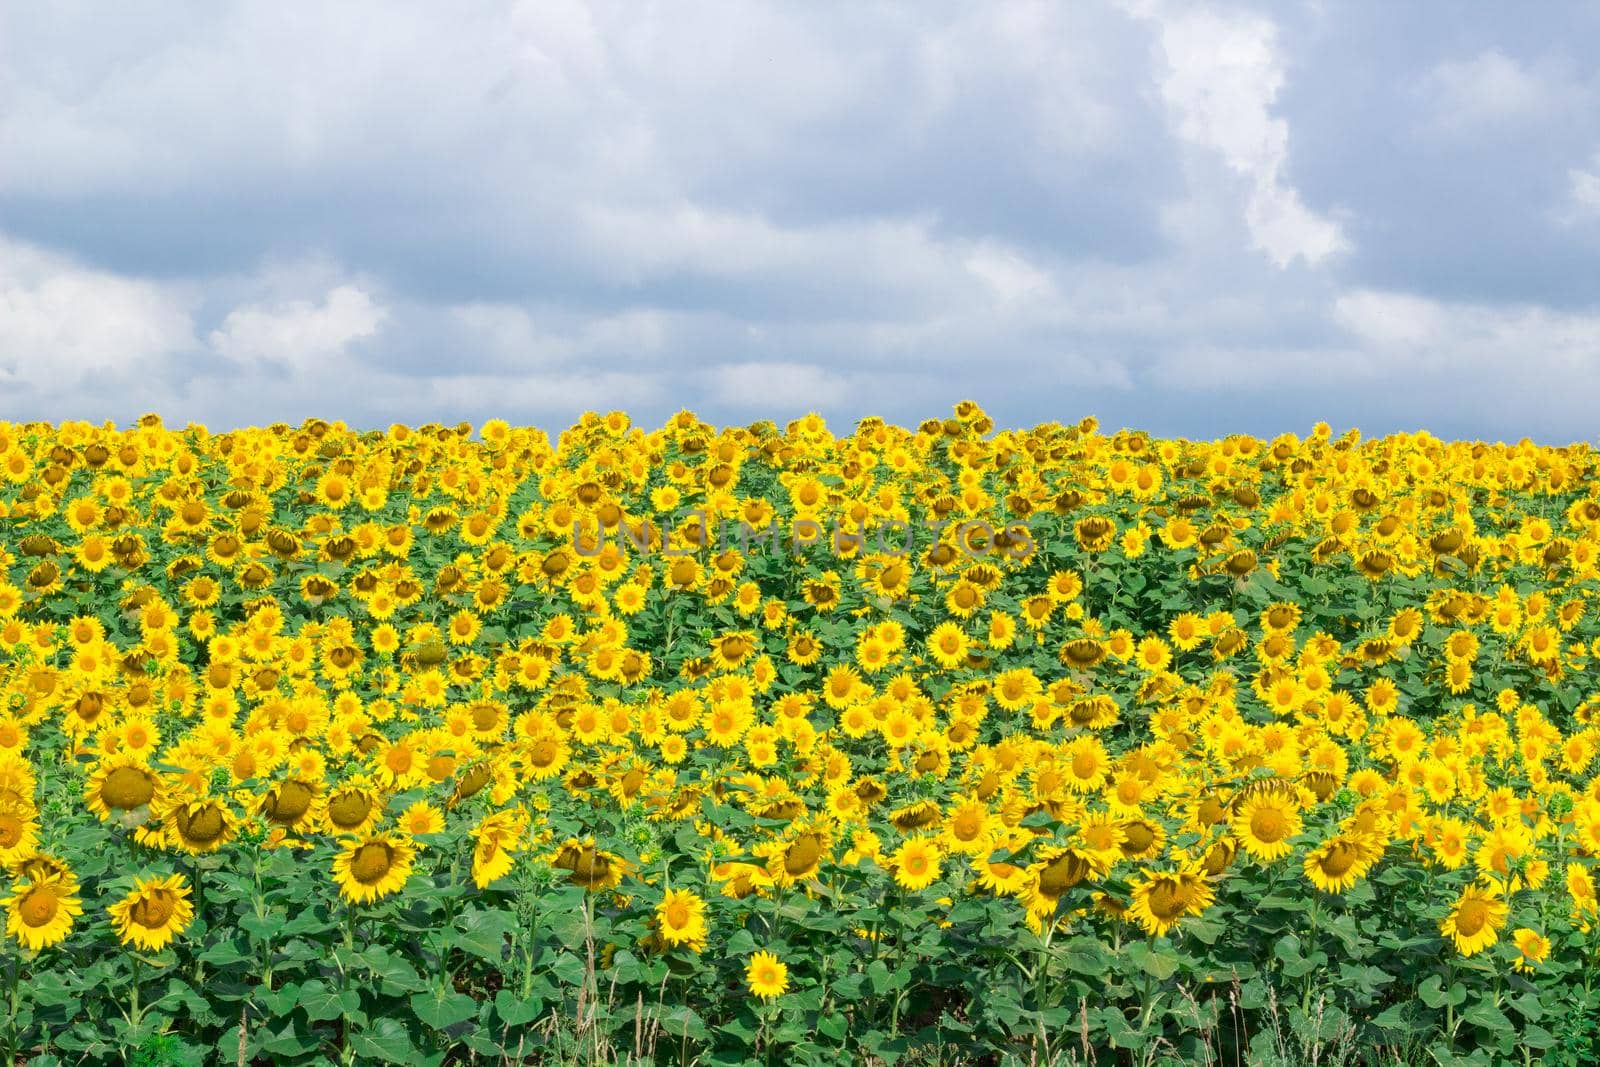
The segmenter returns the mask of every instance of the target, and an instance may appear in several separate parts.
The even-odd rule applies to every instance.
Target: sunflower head
[[[351,903],[368,903],[398,892],[409,878],[415,856],[415,847],[409,839],[396,835],[371,835],[348,839],[344,847],[334,858],[333,871],[335,880],[344,898]]]
[[[37,951],[61,941],[70,933],[74,918],[82,914],[81,901],[76,897],[76,882],[58,873],[37,880],[25,879],[16,885],[11,896],[4,901],[7,911],[6,931],[27,950]]]
[[[193,854],[217,851],[233,837],[237,828],[236,819],[226,805],[212,797],[177,803],[166,820],[168,837],[174,845]]]
[[[107,908],[123,945],[131,944],[148,951],[160,951],[186,928],[193,917],[193,907],[189,899],[189,890],[181,875],[174,874],[164,878],[136,879],[135,888],[125,898]]]
[[[103,759],[86,786],[85,799],[89,808],[103,821],[113,818],[136,825],[148,820],[150,809],[163,801],[165,792],[161,777],[136,757],[124,754]]]

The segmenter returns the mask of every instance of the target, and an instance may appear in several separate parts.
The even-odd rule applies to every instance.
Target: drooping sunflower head
[[[1303,867],[1306,876],[1319,890],[1340,894],[1363,878],[1381,851],[1371,841],[1359,836],[1349,837],[1339,834],[1307,854]]]
[[[148,951],[159,951],[186,929],[194,914],[189,892],[182,875],[174,874],[164,878],[136,879],[135,887],[125,898],[107,908],[123,944],[133,944]]]
[[[334,834],[359,836],[371,829],[381,817],[383,808],[382,801],[376,789],[362,778],[345,782],[331,790],[327,799],[324,816],[328,831]]]
[[[129,754],[119,754],[103,759],[88,781],[85,792],[86,805],[103,821],[114,818],[139,825],[147,820],[151,807],[160,807],[165,795],[161,776],[147,766],[138,758]]]
[[[214,852],[231,840],[237,829],[237,819],[227,805],[213,797],[176,803],[165,820],[167,837],[172,844],[191,854]]]
[[[1130,914],[1149,934],[1162,937],[1185,915],[1198,915],[1214,901],[1214,892],[1204,876],[1192,870],[1148,872],[1133,889]]]
[[[619,857],[597,849],[593,841],[581,842],[575,839],[567,839],[550,862],[553,867],[569,871],[567,881],[593,892],[614,888],[621,883],[625,865]]]
[[[291,777],[268,788],[260,803],[260,812],[273,824],[292,830],[307,818],[317,799],[317,788],[313,783]]]

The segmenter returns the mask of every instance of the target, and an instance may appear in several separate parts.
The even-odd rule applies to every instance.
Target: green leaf
[[[524,1000],[505,988],[496,993],[494,1004],[496,1013],[501,1022],[508,1026],[522,1026],[538,1018],[543,1009],[543,1000],[533,995]]]
[[[1405,1002],[1392,1005],[1372,1019],[1372,1024],[1382,1030],[1404,1033],[1413,1032],[1416,1028],[1410,1017],[1410,1004]]]
[[[1555,1037],[1547,1030],[1537,1025],[1530,1024],[1522,1029],[1520,1036],[1522,1043],[1535,1050],[1544,1050],[1553,1047],[1556,1042]]]
[[[1527,1021],[1538,1021],[1544,1015],[1544,1008],[1536,994],[1530,991],[1518,997],[1510,999],[1508,1003]]]
[[[360,953],[358,958],[370,971],[372,976],[381,983],[381,992],[391,996],[422,991],[428,988],[428,983],[406,959],[381,946],[372,946]]]
[[[1512,1023],[1491,998],[1484,998],[1475,1003],[1463,1013],[1462,1018],[1466,1021],[1492,1030],[1503,1031],[1512,1029]]]
[[[686,1037],[692,1040],[703,1040],[709,1036],[705,1023],[693,1009],[681,1005],[668,1011],[662,1017],[662,1030],[672,1036],[680,1038]]]
[[[425,1024],[436,1030],[444,1030],[472,1018],[478,1012],[478,1004],[474,999],[464,994],[438,989],[413,995],[410,1002],[417,1018]]]
[[[1098,978],[1105,974],[1110,965],[1110,958],[1104,946],[1096,937],[1077,937],[1068,942],[1063,953],[1064,961],[1068,969],[1076,973]]]
[[[371,1027],[357,1031],[350,1035],[350,1047],[360,1056],[392,1063],[412,1063],[418,1059],[417,1052],[405,1027],[399,1021],[381,1016]]]
[[[1154,950],[1143,942],[1135,942],[1126,949],[1128,958],[1143,971],[1156,979],[1164,981],[1176,972],[1181,962],[1179,957],[1171,952]]]
[[[510,911],[498,910],[476,909],[463,914],[457,922],[457,930],[453,940],[455,946],[489,962],[498,964],[503,960],[506,938],[514,931],[516,923],[515,917]]]
[[[849,1029],[847,1021],[841,1013],[832,1013],[819,1019],[817,1025],[818,1032],[831,1039],[841,1043],[846,1040]]]
[[[1209,946],[1214,944],[1224,931],[1224,924],[1218,920],[1200,917],[1185,921],[1180,928],[1182,932]]]
[[[314,1022],[339,1018],[345,1014],[344,1003],[338,990],[331,988],[321,980],[313,979],[301,986],[298,997],[299,1005],[305,1009],[309,1021]],[[355,996],[354,990],[349,992]]]
[[[1448,1004],[1458,1007],[1466,998],[1466,988],[1460,983],[1454,984],[1448,992],[1443,989],[1442,981],[1438,975],[1430,975],[1418,988],[1418,996],[1429,1008],[1440,1008]]]

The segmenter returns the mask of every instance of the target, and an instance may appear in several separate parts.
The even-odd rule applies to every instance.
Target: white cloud
[[[1359,290],[1341,295],[1334,303],[1333,314],[1336,322],[1369,344],[1385,349],[1403,348],[1416,349],[1425,347],[1439,338],[1448,326],[1445,310],[1437,302],[1408,294],[1366,290]]]
[[[1289,124],[1270,110],[1286,78],[1275,24],[1264,17],[1184,7],[1169,11],[1146,5],[1134,8],[1136,14],[1159,19],[1161,47],[1168,68],[1161,80],[1161,93],[1183,140],[1219,155],[1230,170],[1246,179],[1249,185],[1244,214],[1254,247],[1264,252],[1276,266],[1283,269],[1299,258],[1312,267],[1351,247],[1338,223],[1312,212],[1284,176],[1288,157]]]
[[[416,418],[419,390],[431,409],[486,418],[495,415],[511,418],[529,413],[566,415],[592,408],[604,410],[638,408],[661,403],[664,393],[659,375],[651,373],[581,371],[573,373],[552,372],[514,375],[446,375],[429,379],[421,385],[414,379],[400,379],[369,371],[362,372],[357,387],[374,391],[373,407],[401,418]]]
[[[232,310],[208,338],[212,347],[224,357],[245,362],[277,362],[302,371],[342,356],[351,342],[377,334],[389,312],[360,287],[346,284],[329,290],[320,304],[305,299],[265,306],[253,305]]]
[[[179,287],[130,278],[83,267],[70,259],[0,236],[0,381],[47,391],[68,388],[109,373],[120,377],[193,345],[192,296]]]
[[[1547,113],[1553,98],[1563,88],[1552,85],[1497,49],[1489,49],[1470,59],[1444,61],[1433,67],[1421,80],[1419,89],[1433,108],[1432,122],[1440,131],[1462,132],[1485,126],[1524,120]]]
[[[670,338],[677,316],[652,308],[629,309],[613,315],[590,317],[564,330],[540,321],[542,315],[515,304],[479,302],[454,306],[446,310],[450,319],[461,328],[470,343],[499,365],[536,368],[581,359],[587,362],[630,362],[659,355]],[[552,312],[548,319],[571,319],[572,315]]]
[[[965,257],[966,269],[987,284],[1002,304],[1008,306],[1050,299],[1055,295],[1055,286],[1049,273],[1031,262],[1017,251],[990,243],[980,243]]]
[[[1589,416],[1600,399],[1600,310],[1562,311],[1534,304],[1502,304],[1435,300],[1397,292],[1358,290],[1336,300],[1332,316],[1356,344],[1337,358],[1371,367],[1391,395],[1468,410],[1477,407],[1481,415],[1498,423],[1525,420],[1526,432],[1547,425],[1593,425]]]
[[[1568,210],[1563,214],[1564,221],[1571,222],[1585,221],[1600,218],[1600,152],[1596,152],[1592,158],[1588,168],[1572,168],[1568,170],[1569,193]]]
[[[780,362],[764,363],[749,362],[723,365],[708,369],[701,377],[717,402],[742,410],[791,411],[798,407],[808,411],[838,405],[848,398],[850,384],[845,378],[814,364]]]

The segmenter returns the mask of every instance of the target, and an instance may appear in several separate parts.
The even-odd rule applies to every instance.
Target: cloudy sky
[[[1425,428],[1441,435],[1568,442],[1600,435],[1600,67],[1581,58],[1600,33],[1600,7],[1550,2],[1529,9],[1448,3],[874,2],[534,2],[113,4],[6,4],[0,16],[0,419],[133,419],[146,410],[220,427],[320,416],[364,426],[500,417],[559,430],[583,410],[625,408],[650,426],[685,406],[716,422],[780,421],[817,409],[841,430],[866,413],[911,424],[970,396],[1007,426],[1083,417],[1190,437],[1306,430],[1318,419],[1371,432]]]

